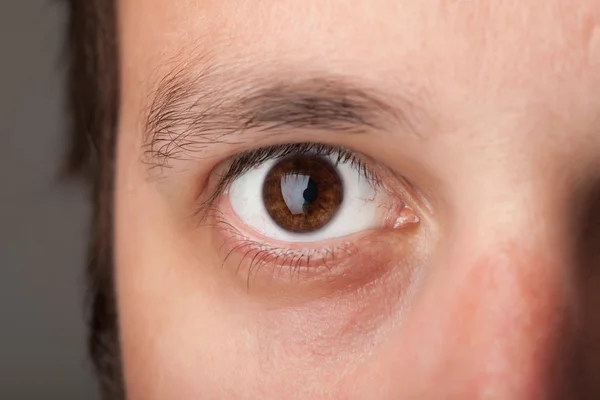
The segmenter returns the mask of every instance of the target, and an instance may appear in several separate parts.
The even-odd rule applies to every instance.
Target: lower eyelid
[[[307,284],[317,288],[321,288],[323,293],[329,293],[361,287],[388,272],[392,260],[398,260],[389,240],[382,239],[379,235],[371,236],[369,232],[351,241],[340,242],[316,249],[271,247],[240,236],[230,231],[220,232],[222,244],[221,251],[224,256],[223,266],[237,277],[239,284],[247,290],[258,290],[267,286],[269,294],[276,288],[282,288],[288,295],[294,286],[305,288]]]
[[[390,220],[385,228],[375,229],[317,243],[300,243],[274,242],[268,243],[259,241],[240,221],[233,221],[234,216],[230,206],[225,203],[220,209],[218,216],[213,226],[217,244],[225,269],[233,272],[240,284],[248,289],[263,285],[278,286],[284,285],[288,290],[290,284],[316,284],[329,292],[343,288],[356,287],[373,280],[388,270],[388,266],[393,262],[402,264],[402,259],[412,257],[413,246],[411,236],[415,232],[416,222],[406,215],[414,215],[410,209],[402,208],[406,222],[403,227],[392,226],[396,218]],[[385,215],[392,215],[391,211],[387,210]],[[392,214],[398,216],[396,209]]]

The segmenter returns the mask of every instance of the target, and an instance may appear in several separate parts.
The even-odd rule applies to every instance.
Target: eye
[[[331,151],[326,154],[308,151],[268,160],[250,168],[231,181],[228,194],[231,206],[239,219],[250,228],[273,240],[292,242],[314,242],[341,237],[377,227],[382,224],[382,216],[390,207],[386,207],[387,197],[378,189],[374,179],[366,172],[366,168],[352,157],[344,157],[338,152]]]
[[[218,165],[211,175],[212,181],[201,206],[203,221],[212,218],[216,242],[225,266],[231,266],[236,273],[244,270],[247,289],[252,281],[260,285],[268,283],[264,290],[273,290],[273,285],[294,283],[297,278],[316,285],[314,294],[327,289],[351,290],[386,273],[393,266],[412,266],[420,254],[417,243],[420,219],[410,205],[417,203],[412,195],[411,187],[406,179],[368,157],[341,147],[317,143],[293,143],[264,147],[240,153]]]

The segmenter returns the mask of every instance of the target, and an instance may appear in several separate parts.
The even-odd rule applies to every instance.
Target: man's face
[[[354,399],[475,398],[497,399],[598,398],[600,394],[600,39],[600,3],[590,0],[511,1],[285,0],[274,1],[119,0],[122,79],[122,111],[119,129],[116,206],[116,268],[119,316],[127,391],[130,399]]]

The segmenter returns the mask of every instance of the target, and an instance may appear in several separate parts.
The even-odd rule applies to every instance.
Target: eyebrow
[[[424,112],[406,98],[386,99],[385,95],[371,88],[364,88],[340,76],[320,75],[299,78],[293,74],[289,77],[266,77],[252,81],[229,80],[208,69],[193,77],[185,69],[175,69],[160,81],[147,109],[144,128],[145,161],[152,166],[170,166],[170,161],[196,158],[211,145],[226,143],[238,143],[243,133],[250,130],[269,135],[296,130],[360,134],[375,130],[383,130],[392,126],[417,134],[416,126]]]

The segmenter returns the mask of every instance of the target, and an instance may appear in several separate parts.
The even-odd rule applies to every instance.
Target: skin
[[[600,316],[600,123],[600,3],[590,0],[393,1],[389,0],[320,1],[279,1],[119,0],[122,77],[122,97],[116,181],[116,265],[118,302],[126,385],[129,399],[393,399],[408,398],[509,399],[592,398],[600,397]],[[397,190],[420,220],[398,229],[381,229],[348,237],[346,241],[362,243],[352,258],[339,261],[339,272],[288,279],[272,265],[258,270],[249,284],[246,260],[235,252],[224,262],[222,230],[193,213],[198,199],[208,195],[218,167],[236,154],[260,146],[300,141],[324,142],[353,149],[408,181]],[[174,161],[170,169],[150,169],[143,159],[146,138],[144,116],[160,80],[175,66],[182,64],[191,77],[216,64],[211,86],[235,91],[253,87],[256,77],[275,75],[282,82],[316,74],[338,76],[381,93],[396,108],[414,104],[416,134],[397,121],[361,135],[290,129],[274,136],[252,131],[238,141],[224,139],[200,155]],[[224,197],[218,203],[226,219],[236,221]]]

